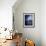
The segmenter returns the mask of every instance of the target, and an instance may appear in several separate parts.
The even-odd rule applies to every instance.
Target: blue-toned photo
[[[32,16],[30,15],[25,15],[25,25],[32,25]]]
[[[25,27],[32,27],[30,28],[35,27],[35,13],[24,13],[24,19],[23,17],[24,22],[23,20],[24,26]]]

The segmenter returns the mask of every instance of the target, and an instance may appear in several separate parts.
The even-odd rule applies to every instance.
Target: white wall
[[[41,36],[40,23],[41,10],[41,1],[39,0],[23,0],[16,8],[16,3],[13,7],[14,16],[15,22],[15,28],[19,31],[17,32],[22,32],[25,38],[27,38],[35,41],[36,46],[41,46]],[[35,13],[35,27],[33,28],[24,28],[23,25],[23,13],[26,13],[24,12]],[[19,2],[20,2],[20,1],[19,0]]]
[[[41,12],[40,23],[41,35],[42,40],[41,38],[42,41],[42,46],[46,46],[46,0],[42,0],[41,3]]]
[[[12,7],[16,1],[17,0],[0,0],[0,27],[6,27],[10,29],[12,28]]]

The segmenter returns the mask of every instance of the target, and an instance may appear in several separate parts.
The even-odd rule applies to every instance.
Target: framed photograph
[[[26,27],[29,28],[27,27],[34,28],[35,26],[35,13],[24,13],[23,15],[23,19],[24,27]]]

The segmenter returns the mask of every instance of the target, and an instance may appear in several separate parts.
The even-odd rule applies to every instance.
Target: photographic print
[[[34,27],[35,25],[35,13],[24,13],[24,19],[23,17],[24,22],[23,20],[24,24],[24,27]]]

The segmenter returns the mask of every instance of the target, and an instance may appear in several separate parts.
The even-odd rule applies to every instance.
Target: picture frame
[[[35,26],[35,13],[23,13],[23,26],[27,28],[34,28]]]

